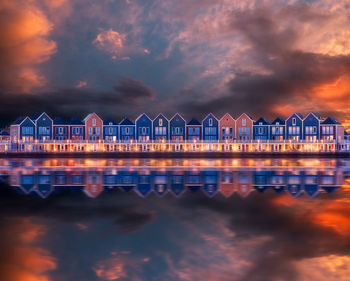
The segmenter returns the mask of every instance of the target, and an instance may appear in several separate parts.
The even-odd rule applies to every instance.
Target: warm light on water
[[[44,159],[0,159],[1,187],[0,205],[1,211],[0,231],[2,255],[1,280],[12,281],[32,280],[36,281],[97,280],[185,280],[223,280],[227,281],[260,280],[348,280],[350,255],[350,160],[324,158],[286,159],[279,158],[249,159]]]

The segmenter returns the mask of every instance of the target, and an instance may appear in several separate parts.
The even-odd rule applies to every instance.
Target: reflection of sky
[[[117,189],[109,190],[92,199],[79,192],[64,191],[53,194],[44,200],[32,195],[20,195],[4,183],[0,190],[0,206],[2,217],[0,231],[3,264],[0,272],[1,280],[15,281],[118,280],[222,280],[226,281],[263,280],[347,280],[349,273],[350,249],[349,245],[350,233],[350,202],[348,181],[334,194],[323,193],[318,197],[312,199],[306,196],[295,199],[286,193],[279,194],[270,189],[263,193],[255,192],[243,199],[236,193],[225,199],[220,193],[210,199],[201,192],[187,192],[178,198],[168,194],[161,198],[151,193],[146,199]]]

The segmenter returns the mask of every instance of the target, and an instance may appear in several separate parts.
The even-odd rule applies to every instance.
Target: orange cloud
[[[104,30],[99,33],[93,42],[94,45],[100,50],[109,53],[113,56],[118,57],[123,57],[124,49],[124,42],[127,36],[111,29],[108,30]]]
[[[36,1],[29,1],[16,0],[12,1],[4,1],[0,2],[0,12],[2,15],[0,23],[2,27],[0,33],[0,47],[2,51],[0,55],[0,88],[9,91],[14,90],[24,92],[28,92],[33,88],[40,87],[46,84],[46,78],[41,74],[37,68],[38,65],[48,60],[57,50],[56,43],[48,38],[53,28],[53,24],[49,20]]]

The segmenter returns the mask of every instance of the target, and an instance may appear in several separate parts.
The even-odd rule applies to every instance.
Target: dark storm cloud
[[[304,24],[315,23],[321,25],[330,20],[330,16],[316,13],[306,4],[293,6],[287,6],[277,12],[262,8],[234,12],[230,15],[230,19],[225,32],[231,36],[241,36],[250,46],[248,53],[256,64],[265,69],[265,73],[242,72],[238,69],[233,69],[234,77],[227,83],[228,94],[215,97],[212,93],[212,99],[203,101],[199,95],[196,102],[187,102],[182,103],[187,112],[214,112],[220,114],[227,112],[237,112],[236,116],[245,111],[258,115],[266,115],[270,116],[277,112],[279,106],[288,105],[294,106],[295,110],[320,109],[316,106],[324,107],[321,99],[314,96],[314,88],[325,83],[331,83],[345,74],[350,74],[350,56],[340,55],[333,56],[305,51],[297,49],[300,38],[300,30]],[[287,19],[296,23],[286,27],[280,25],[282,21]],[[342,96],[339,102],[350,101],[350,90],[348,95]]]
[[[118,85],[114,86],[112,91],[99,92],[83,88],[67,88],[43,93],[31,94],[4,94],[0,95],[1,100],[0,107],[0,120],[3,122],[2,125],[7,125],[20,116],[27,115],[31,116],[37,112],[45,111],[52,116],[61,116],[67,118],[74,116],[83,118],[85,114],[92,112],[101,113],[101,117],[107,117],[120,118],[126,114],[131,115],[130,106],[133,110],[142,108],[140,104],[141,100],[144,103],[155,97],[155,92],[141,81],[127,77],[120,77]]]
[[[192,210],[207,209],[228,219],[228,225],[234,236],[232,243],[239,243],[247,239],[256,237],[270,237],[272,238],[255,249],[254,257],[251,261],[253,265],[250,269],[239,281],[259,281],[282,280],[294,281],[300,279],[298,273],[295,263],[304,259],[332,255],[350,255],[350,238],[348,234],[342,235],[332,229],[321,226],[310,221],[310,211],[299,209],[304,206],[303,204],[293,207],[286,207],[274,204],[274,199],[279,195],[268,193],[261,197],[257,197],[255,193],[243,200],[235,195],[228,200],[220,198],[217,196],[213,199],[195,196],[187,197],[182,200],[182,205],[187,207]],[[322,211],[322,203],[330,203],[337,198],[332,198],[322,197],[314,201],[317,210]],[[349,210],[345,210],[343,215],[350,215]],[[232,277],[231,281],[237,281],[237,277]]]

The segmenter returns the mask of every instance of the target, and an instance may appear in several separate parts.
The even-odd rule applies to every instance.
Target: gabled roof
[[[7,131],[1,130],[0,133],[1,136],[10,136],[10,135]]]
[[[50,116],[45,112],[42,112],[34,114],[33,118],[31,119],[34,121],[35,121],[41,117],[41,116],[45,114],[50,120],[52,120]]]
[[[169,120],[172,120],[177,116],[181,118],[184,122],[186,122],[184,118],[178,113],[177,113]]]
[[[315,112],[312,112],[308,113],[306,117],[304,118],[306,118],[311,114],[315,116],[315,118],[319,119],[317,120],[322,120],[322,118],[320,114]]]
[[[226,117],[227,116],[228,116],[235,121],[235,120],[230,113],[226,113],[221,117],[220,121]]]
[[[253,122],[254,120],[250,115],[246,113],[242,113],[236,120],[239,120],[237,119],[241,118],[242,114],[243,115],[249,116],[247,117],[250,118]]]
[[[117,125],[117,124],[113,119],[109,118],[107,118],[107,119],[103,121],[103,125]]]
[[[128,118],[124,118],[119,124],[122,125],[134,125],[134,122],[133,122],[129,119]]]
[[[35,124],[33,120],[27,116],[28,117],[23,117],[23,119],[17,124],[21,125],[25,120],[29,120],[35,127]]]
[[[276,125],[278,123],[281,125],[285,125],[285,120],[280,117],[278,117],[270,124],[272,125]]]
[[[255,120],[254,125],[270,125],[270,123],[264,118],[263,117],[259,118],[256,122]],[[263,124],[258,124],[261,123]]]
[[[197,126],[202,124],[197,120],[197,119],[193,118],[186,124],[192,126]]]
[[[340,125],[341,123],[336,120],[336,119],[332,117],[328,117],[328,118],[324,120],[321,124],[325,124],[329,125],[333,124],[336,125]]]
[[[159,113],[153,120],[153,121],[157,119],[158,117],[162,117],[166,119],[168,122],[169,120],[163,113]]]
[[[152,122],[151,118],[145,113],[143,113],[139,115],[135,120],[136,123],[142,116],[146,116],[147,118],[148,119]]]
[[[72,118],[71,119],[68,124],[71,125],[84,125],[84,123],[80,120],[74,117]]]
[[[219,120],[213,113],[209,113],[205,118],[204,117],[202,121],[206,120],[211,114],[218,122]]]
[[[21,124],[26,117],[22,117],[24,116],[17,118],[14,122],[14,123],[12,124],[17,125]]]
[[[302,114],[298,113],[293,113],[285,120],[289,120],[293,115],[295,115],[301,119],[302,121],[303,119],[303,118]]]
[[[101,120],[102,120],[101,117],[100,117],[94,112],[89,114],[83,119],[83,122],[87,122],[85,121],[91,117],[91,116],[95,114],[97,117],[98,118]]]
[[[68,123],[66,122],[61,118],[59,117],[55,117],[53,120],[53,124],[56,125],[65,125]]]

